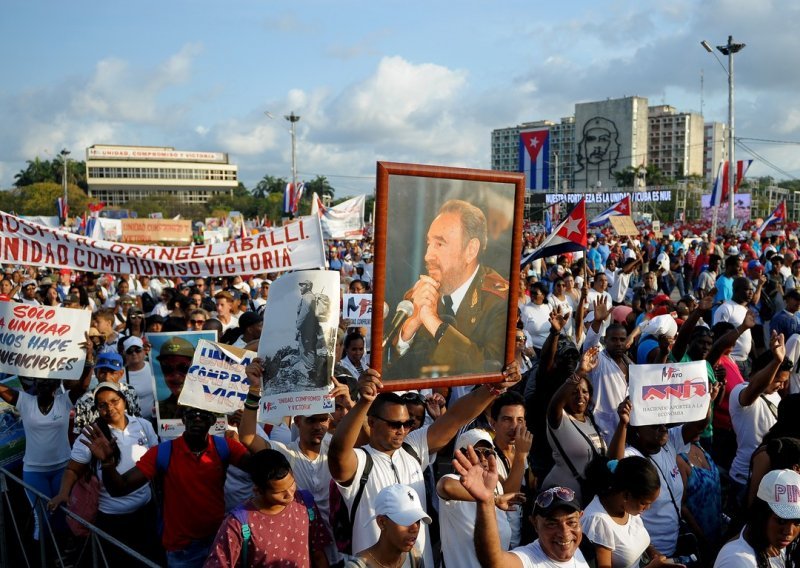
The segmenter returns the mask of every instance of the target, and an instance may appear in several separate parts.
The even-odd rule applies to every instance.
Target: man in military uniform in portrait
[[[159,419],[177,419],[181,417],[178,405],[178,400],[195,352],[195,347],[187,340],[181,337],[176,336],[171,338],[162,345],[157,358],[159,362],[164,381],[170,392],[170,396],[166,399],[158,402],[159,409]]]
[[[413,313],[404,323],[393,347],[390,360],[385,367],[385,376],[390,379],[420,377],[424,367],[435,367],[440,375],[456,375],[472,373],[499,372],[504,364],[508,305],[508,282],[494,270],[481,265],[481,257],[486,250],[487,240],[486,218],[480,209],[464,201],[453,199],[443,204],[427,232],[427,246],[424,258],[427,274],[421,276],[403,298],[413,303]]]
[[[315,369],[319,336],[321,332],[319,321],[316,314],[316,297],[312,291],[313,283],[309,280],[303,280],[298,283],[300,290],[300,300],[298,305],[296,322],[297,330],[296,338],[300,357],[310,373]]]

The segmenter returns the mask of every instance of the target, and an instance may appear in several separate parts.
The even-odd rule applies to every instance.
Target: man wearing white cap
[[[40,303],[36,297],[36,293],[38,289],[38,284],[36,280],[32,279],[27,279],[21,284],[19,294],[19,301],[24,304],[35,305],[40,305]]]
[[[437,492],[440,498],[439,516],[442,554],[446,565],[466,568],[479,566],[473,542],[475,528],[476,506],[474,498],[464,489],[459,480],[459,475],[447,474],[440,479],[437,485]],[[495,455],[492,438],[486,430],[475,428],[462,433],[456,441],[456,453],[466,453],[468,446],[473,446],[483,468],[488,471],[488,458]],[[520,494],[503,494],[502,484],[498,481],[495,491],[496,515],[501,549],[509,550],[512,531],[509,521],[503,509],[508,509],[510,499]]]
[[[792,549],[800,534],[800,474],[793,470],[773,470],[764,476],[759,485],[757,496],[748,514],[748,522],[737,539],[729,542],[721,549],[713,568],[744,568],[765,566],[775,568],[791,565],[787,558],[787,549]]]
[[[384,488],[377,495],[374,505],[374,513],[365,524],[377,523],[380,533],[378,541],[370,547],[359,552],[354,560],[345,565],[354,568],[383,567],[390,566],[394,567],[413,568],[423,566],[422,555],[413,547],[421,530],[421,523],[430,524],[432,520],[424,511],[418,494],[412,487],[398,483]]]
[[[150,366],[145,364],[144,346],[141,337],[132,336],[125,339],[123,343],[123,351],[125,366],[125,383],[133,387],[138,395],[141,413],[142,417],[152,421],[155,415],[155,397],[153,391],[154,380]]]

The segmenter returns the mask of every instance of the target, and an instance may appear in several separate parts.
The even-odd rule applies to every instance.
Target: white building
[[[238,166],[229,163],[226,153],[198,151],[183,151],[168,147],[93,145],[86,151],[86,173],[89,197],[104,202],[110,206],[122,206],[128,201],[158,199],[165,196],[177,197],[184,204],[204,204],[217,195],[231,195],[238,184]]]
[[[692,175],[704,176],[704,128],[702,115],[689,112],[680,112],[668,104],[649,107],[649,133],[648,164],[656,166],[669,177],[679,179]]]

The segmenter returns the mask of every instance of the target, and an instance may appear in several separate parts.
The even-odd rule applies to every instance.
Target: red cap
[[[657,295],[653,298],[653,302],[654,306],[659,306],[665,303],[669,303],[671,301],[668,295],[662,293]]]

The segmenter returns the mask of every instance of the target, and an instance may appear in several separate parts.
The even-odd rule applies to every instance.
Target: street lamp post
[[[288,115],[284,115],[285,119],[291,123],[291,153],[292,187],[292,191],[297,192],[296,167],[296,139],[295,124],[299,121],[301,117],[297,115],[293,111]]]
[[[708,52],[713,54],[728,75],[728,188],[729,210],[729,227],[733,227],[735,215],[734,192],[737,176],[737,172],[735,159],[734,136],[734,70],[733,55],[744,49],[746,44],[742,43],[734,43],[732,36],[728,36],[728,40],[726,45],[716,47],[722,54],[728,57],[728,63],[727,68],[716,55],[708,42],[704,40],[700,42],[702,46]]]
[[[68,156],[71,152],[63,148],[60,152],[62,158],[63,168],[63,197],[64,219],[64,223],[66,226],[67,219],[68,197],[68,182],[67,175],[68,169]]]

